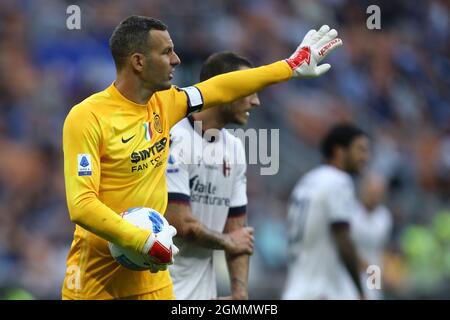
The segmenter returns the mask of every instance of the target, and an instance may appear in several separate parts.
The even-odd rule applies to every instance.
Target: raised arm
[[[289,58],[264,66],[221,74],[193,86],[164,91],[160,95],[173,95],[174,107],[169,114],[170,127],[189,114],[201,110],[220,105],[229,103],[254,93],[270,85],[288,80],[292,78],[299,78],[316,77],[325,73],[332,67],[328,64],[319,64],[327,55],[342,44],[342,40],[337,37],[337,31],[325,25],[318,30],[310,30],[295,51]]]
[[[317,77],[327,72],[332,67],[328,64],[318,65],[328,54],[338,47],[342,45],[342,40],[337,37],[337,31],[325,25],[320,28],[319,31],[311,30],[306,34],[303,40],[294,53],[287,59],[264,66],[251,69],[232,72],[217,76],[195,85],[199,90],[203,99],[203,107],[204,109],[218,105],[228,103],[251,94],[260,90],[269,85],[289,80],[293,77],[297,78],[306,77]]]

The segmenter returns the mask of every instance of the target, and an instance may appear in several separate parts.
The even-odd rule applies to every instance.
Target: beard
[[[344,167],[346,172],[353,176],[357,176],[361,174],[362,170],[362,166],[361,166],[357,163],[348,157],[346,157],[344,164],[345,164]]]

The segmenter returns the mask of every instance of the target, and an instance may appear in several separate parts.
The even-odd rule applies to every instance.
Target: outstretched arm
[[[288,80],[294,77],[317,77],[327,72],[332,67],[328,64],[318,65],[328,54],[338,47],[342,45],[342,40],[337,37],[337,31],[325,25],[320,28],[319,31],[311,30],[306,34],[303,40],[294,53],[287,59],[264,66],[251,69],[232,72],[217,76],[195,85],[199,90],[203,99],[203,107],[204,109],[218,105],[228,103],[251,94],[260,90],[269,85]]]
[[[260,67],[236,71],[218,75],[198,84],[188,87],[162,91],[159,95],[166,95],[174,100],[174,107],[169,114],[169,123],[171,127],[188,114],[219,105],[226,104],[252,94],[270,85],[288,80],[292,78],[316,77],[325,73],[331,68],[330,64],[319,64],[327,55],[338,47],[342,45],[342,40],[337,38],[338,32],[334,29],[330,30],[329,26],[325,25],[318,30],[310,30],[295,51],[289,58]]]

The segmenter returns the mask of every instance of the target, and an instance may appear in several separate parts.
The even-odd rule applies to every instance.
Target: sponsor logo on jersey
[[[224,206],[230,206],[230,198],[226,197],[221,197],[217,195],[217,191],[218,187],[209,182],[204,183],[200,180],[198,175],[194,175],[189,181],[189,184],[191,192],[191,202],[196,202],[209,205]]]
[[[164,137],[155,143],[150,147],[146,149],[138,151],[134,151],[131,155],[131,162],[135,164],[146,159],[155,155],[161,152],[165,149],[167,141],[167,137]]]
[[[131,172],[135,172],[140,171],[147,169],[149,164],[156,168],[164,164],[164,162],[167,158],[160,154],[165,150],[167,143],[168,138],[164,137],[156,142],[150,147],[142,150],[132,152],[130,158],[132,164]]]
[[[122,140],[122,143],[126,143],[130,141],[130,140],[134,138],[135,135],[134,135],[130,137],[126,139],[125,140],[122,136],[121,142]]]

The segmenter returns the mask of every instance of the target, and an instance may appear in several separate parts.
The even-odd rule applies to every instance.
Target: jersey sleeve
[[[101,172],[100,159],[102,144],[102,134],[99,121],[86,106],[78,105],[71,110],[64,123],[63,132],[64,172],[67,204],[71,220],[85,229],[107,240],[129,249],[141,251],[150,232],[136,227],[123,219],[98,199]]]
[[[219,75],[192,86],[181,88],[174,86],[167,90],[162,91],[158,93],[164,102],[168,104],[169,124],[170,128],[172,127],[183,118],[194,112],[211,107],[231,102],[254,93],[267,86],[276,83],[288,80],[292,77],[292,70],[285,61],[280,61],[267,65],[250,69],[231,72]]]
[[[168,189],[168,202],[180,202],[189,203],[190,199],[189,170],[187,161],[185,159],[186,151],[183,145],[183,137],[175,133],[171,132],[171,138],[168,165],[166,171],[166,178]]]
[[[234,164],[235,170],[233,177],[233,182],[232,193],[230,203],[229,216],[236,216],[241,215],[246,212],[247,198],[247,189],[246,166],[246,161],[245,150],[241,141],[236,138],[235,148],[235,158],[236,163]],[[225,167],[231,165],[225,162],[224,167],[224,173],[228,169]]]
[[[292,70],[285,61],[279,61],[274,63],[260,67],[236,71],[218,75],[195,85],[195,88],[199,90],[201,95],[204,109],[218,105],[226,104],[254,93],[269,85],[288,80],[292,77]]]
[[[330,223],[343,222],[350,223],[352,214],[356,209],[356,200],[353,186],[351,181],[344,180],[340,181],[340,180],[332,183],[329,187],[324,197],[326,210],[327,210]]]
[[[161,92],[160,96],[164,103],[168,104],[168,113],[169,123],[170,129],[177,123],[185,117],[192,113],[199,111],[203,106],[203,98],[200,91],[194,86],[183,88],[179,88],[173,85],[172,88]]]

